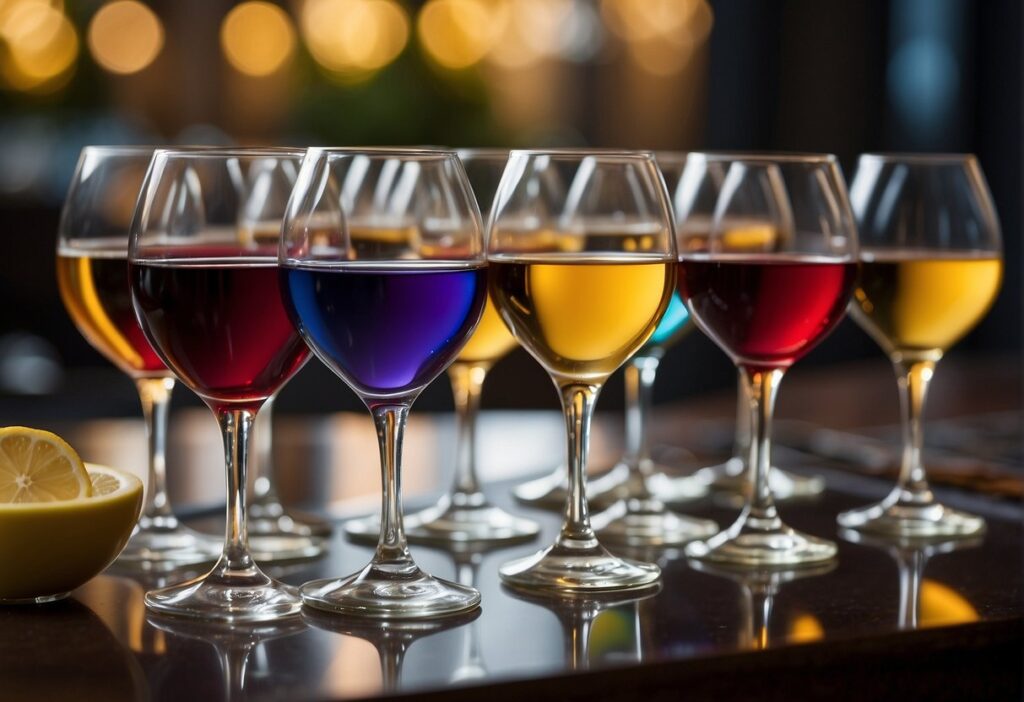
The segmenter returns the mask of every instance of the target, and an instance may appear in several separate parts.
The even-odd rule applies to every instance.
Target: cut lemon
[[[91,496],[93,492],[92,482],[82,460],[70,445],[58,436],[50,432],[22,427],[5,427],[0,430],[0,503],[28,503],[62,501]]]

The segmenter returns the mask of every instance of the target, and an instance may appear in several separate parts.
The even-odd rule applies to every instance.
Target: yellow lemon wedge
[[[0,428],[0,503],[29,503],[63,501],[92,496],[93,486],[82,459],[68,443],[52,432],[15,426]]]

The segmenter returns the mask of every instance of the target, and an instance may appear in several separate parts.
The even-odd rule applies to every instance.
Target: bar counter
[[[562,422],[555,412],[483,412],[480,469],[497,504],[542,522],[542,534],[536,542],[488,551],[449,551],[413,546],[416,559],[428,572],[475,585],[483,595],[481,610],[464,617],[411,624],[359,622],[313,613],[272,625],[230,627],[152,616],[143,608],[144,591],[163,582],[161,576],[130,576],[113,567],[58,604],[0,608],[0,700],[299,700],[388,698],[474,700],[865,699],[1020,699],[1022,691],[1022,528],[1020,450],[1020,366],[1015,358],[945,364],[936,378],[927,425],[928,461],[941,500],[987,517],[988,531],[980,538],[915,545],[886,542],[837,531],[836,513],[884,497],[891,485],[897,438],[894,382],[885,364],[872,362],[792,373],[780,392],[775,463],[799,473],[824,475],[828,488],[821,497],[781,504],[787,524],[839,542],[837,562],[813,569],[740,572],[690,563],[676,551],[626,554],[659,562],[664,578],[656,591],[577,599],[541,599],[503,589],[496,570],[501,563],[551,543],[559,515],[516,505],[510,486],[553,469],[564,447]],[[368,416],[344,413],[320,417],[281,416],[275,424],[276,475],[286,502],[338,520],[325,558],[270,566],[267,571],[291,583],[354,572],[368,561],[371,549],[348,542],[339,523],[377,508],[379,479],[373,430]],[[170,475],[173,501],[192,526],[215,534],[221,527],[222,456],[215,424],[207,413],[189,409],[171,417]],[[724,392],[656,407],[654,434],[658,458],[684,472],[724,458],[732,431],[733,395]],[[414,413],[407,439],[405,474],[407,512],[431,503],[447,483],[453,453],[451,416]],[[99,419],[50,424],[92,461],[132,469],[145,461],[141,421]],[[596,423],[591,461],[596,471],[613,463],[621,448],[621,417],[603,412]],[[736,515],[736,501],[720,493],[679,507],[727,526]]]

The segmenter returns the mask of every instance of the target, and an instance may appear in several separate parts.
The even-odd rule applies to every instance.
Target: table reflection
[[[925,539],[909,537],[874,535],[850,529],[842,529],[839,536],[848,541],[884,550],[893,558],[897,565],[899,576],[899,610],[897,624],[900,629],[917,629],[922,626],[937,626],[978,621],[978,613],[968,600],[951,588],[923,577],[928,560],[936,555],[976,548],[983,543],[984,537],[937,539]]]

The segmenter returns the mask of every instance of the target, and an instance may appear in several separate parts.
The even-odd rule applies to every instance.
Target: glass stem
[[[771,426],[778,386],[785,372],[780,369],[759,369],[745,369],[750,389],[749,401],[751,436],[748,458],[747,470],[751,471],[753,491],[744,514],[745,520],[749,526],[757,530],[775,530],[783,526],[778,516],[769,482],[769,473],[771,462]]]
[[[252,503],[263,505],[277,505],[279,501],[273,482],[273,446],[272,437],[273,415],[273,404],[276,396],[270,396],[263,405],[256,421],[255,439],[256,459],[252,474]]]
[[[918,629],[919,613],[919,602],[921,585],[925,564],[927,557],[922,549],[911,549],[898,553],[897,560],[899,575],[900,598],[898,627],[904,630]]]
[[[649,419],[653,400],[653,388],[660,359],[650,356],[639,356],[631,359],[624,369],[626,409],[626,449],[624,458],[631,471],[636,475],[649,475],[652,471],[648,430]]]
[[[567,427],[568,445],[568,472],[569,492],[566,502],[564,520],[559,539],[562,544],[584,548],[596,545],[596,538],[590,524],[587,500],[585,491],[587,458],[592,415],[600,389],[599,385],[567,383],[559,387]]]
[[[598,614],[593,611],[585,609],[573,612],[566,628],[566,655],[570,671],[583,671],[589,669],[589,639],[593,620]]]
[[[381,515],[381,530],[374,560],[374,564],[404,567],[414,567],[404,532],[400,474],[403,438],[409,410],[408,405],[376,405],[372,409],[380,449],[383,493]]]
[[[171,396],[175,383],[174,378],[165,377],[161,378],[140,378],[135,381],[142,406],[148,441],[148,491],[139,526],[143,530],[155,529],[163,531],[172,531],[178,527],[178,521],[171,510],[166,487],[166,451],[168,418]]]
[[[454,481],[452,493],[458,506],[471,506],[483,504],[485,500],[481,490],[476,470],[476,430],[482,389],[490,364],[457,362],[451,365],[448,372],[453,391],[456,415],[457,450]]]
[[[935,500],[928,484],[922,460],[923,440],[922,414],[929,384],[934,372],[935,365],[933,361],[894,362],[899,388],[903,442],[903,453],[897,488],[900,503],[915,505],[927,505]]]
[[[254,562],[248,550],[247,519],[247,501],[246,484],[250,443],[255,414],[252,409],[218,409],[217,414],[224,440],[228,491],[226,532],[224,549],[218,569],[228,571],[244,571],[254,568]]]

